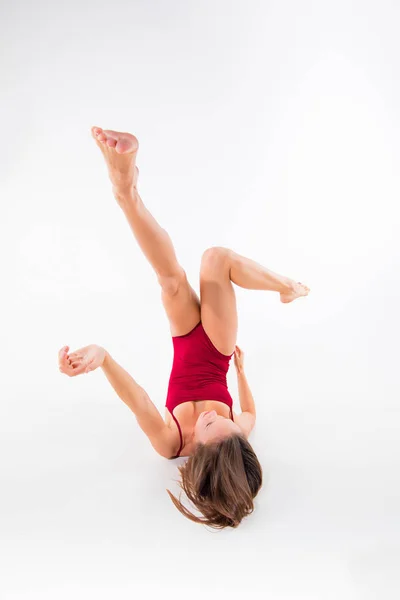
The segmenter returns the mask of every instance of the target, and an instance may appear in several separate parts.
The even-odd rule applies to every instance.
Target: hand
[[[237,371],[239,372],[243,371],[244,365],[244,354],[242,350],[236,345],[235,348],[234,360]]]
[[[59,371],[71,377],[92,371],[102,365],[105,357],[105,349],[97,345],[93,344],[82,348],[70,354],[68,345],[64,347],[58,352],[59,366]]]

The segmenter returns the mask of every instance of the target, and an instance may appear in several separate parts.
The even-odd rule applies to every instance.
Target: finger
[[[65,374],[69,376],[73,376],[74,370],[72,365],[72,361],[67,353],[69,349],[69,346],[65,346],[59,350],[59,368],[60,372]]]
[[[64,346],[59,350],[58,355],[59,359],[60,359],[68,352],[69,348],[68,346]]]
[[[60,372],[69,376],[73,373],[73,370],[71,366],[69,365],[61,365],[60,364],[59,369]]]
[[[85,370],[86,366],[81,364],[80,364],[75,367],[69,365],[67,366],[63,366],[59,368],[60,372],[69,376],[70,377],[74,377],[81,374],[85,372]]]
[[[67,369],[71,367],[71,362],[68,358],[64,358],[59,362],[59,366],[60,366]]]
[[[59,366],[68,366],[69,364],[65,348],[59,351]]]
[[[73,376],[73,377],[81,374],[84,373],[87,367],[88,366],[84,363],[82,364],[81,364],[75,368],[71,369],[71,376]]]

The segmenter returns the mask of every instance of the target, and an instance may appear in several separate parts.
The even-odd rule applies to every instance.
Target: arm
[[[242,430],[246,438],[247,438],[254,427],[256,419],[256,413],[254,399],[250,389],[243,368],[241,371],[237,371],[239,395],[240,404],[242,412],[236,419],[237,423]]]
[[[239,399],[242,412],[246,412],[250,413],[256,417],[256,411],[254,399],[252,393],[250,389],[246,375],[243,368],[237,371],[237,376],[239,395]]]
[[[116,362],[104,348],[95,344],[92,344],[69,354],[69,346],[63,347],[58,353],[59,370],[71,378],[94,370],[101,367],[107,378],[118,395],[123,401],[135,414],[138,424],[147,436],[155,450],[163,457],[170,458],[175,455],[179,444],[178,433],[171,430],[164,422],[159,412],[148,396],[144,389],[134,381],[132,377]]]
[[[246,375],[244,371],[244,360],[243,351],[236,345],[235,352],[235,364],[237,375],[239,398],[242,413],[238,416],[237,421],[247,438],[255,424],[256,418],[256,411],[254,399],[248,383]]]
[[[163,457],[168,458],[174,456],[179,444],[175,432],[167,426],[158,410],[152,402],[144,389],[112,358],[106,350],[104,360],[101,367],[105,375],[119,397],[132,411],[135,415],[139,425],[149,439],[154,449]]]

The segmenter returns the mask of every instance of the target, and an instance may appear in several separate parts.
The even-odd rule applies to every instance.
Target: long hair
[[[191,502],[202,514],[204,518],[199,518],[193,514],[167,489],[169,495],[176,508],[190,520],[218,529],[229,527],[235,528],[239,525],[243,518],[253,512],[254,508],[253,500],[261,488],[263,475],[262,468],[253,449],[245,437],[241,434],[235,434],[220,441],[208,444],[197,443],[194,452],[184,464],[178,467],[181,477],[179,484]]]

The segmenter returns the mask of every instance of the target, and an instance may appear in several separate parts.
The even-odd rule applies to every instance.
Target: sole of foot
[[[92,127],[91,132],[106,161],[109,173],[109,176],[114,188],[114,192],[118,194],[125,193],[136,186],[139,171],[136,165],[136,158],[139,145],[137,138],[133,135],[129,133],[106,130],[99,127]]]

